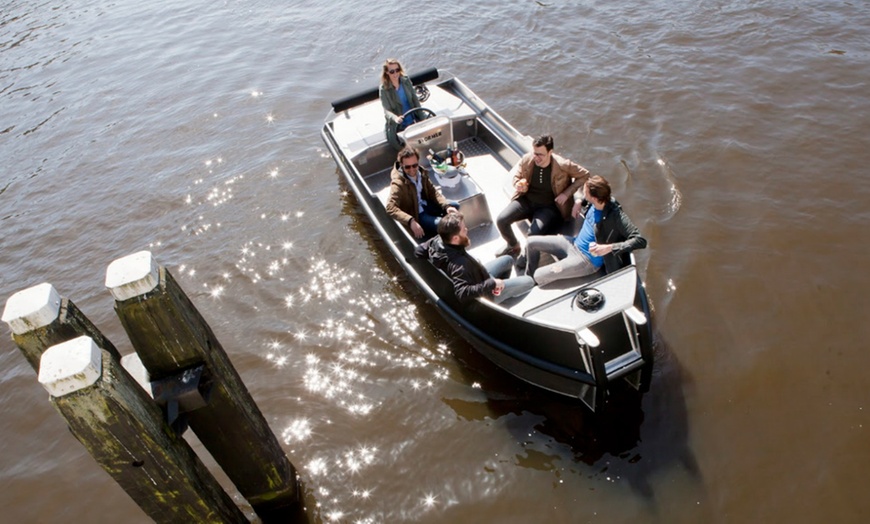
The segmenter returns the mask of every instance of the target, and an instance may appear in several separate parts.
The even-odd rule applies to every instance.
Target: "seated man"
[[[528,263],[526,274],[532,276],[537,284],[542,285],[558,280],[585,276],[596,272],[604,264],[606,272],[612,272],[628,264],[628,256],[633,250],[645,248],[647,243],[616,200],[611,198],[611,189],[607,180],[600,176],[590,176],[584,187],[585,198],[591,205],[587,211],[581,230],[575,238],[563,235],[554,235],[529,237],[526,246]],[[558,259],[555,263],[538,268],[541,252],[550,253]],[[578,202],[571,211],[575,217],[579,216],[582,202]]]
[[[514,193],[509,204],[498,216],[496,222],[498,229],[507,244],[496,255],[509,254],[515,257],[520,253],[521,248],[511,226],[515,222],[525,219],[531,220],[529,235],[540,235],[554,233],[571,215],[573,200],[573,194],[580,189],[590,173],[583,167],[552,152],[553,146],[553,137],[545,135],[533,140],[533,152],[523,156],[511,170]]]
[[[387,213],[394,219],[407,226],[415,238],[431,237],[437,233],[437,225],[441,217],[448,213],[456,213],[458,204],[448,202],[445,198],[434,186],[430,180],[427,171],[419,165],[419,155],[416,150],[410,147],[405,147],[398,154],[396,163],[391,173],[391,181],[390,192],[386,208]]]
[[[535,285],[533,278],[524,275],[513,278],[505,278],[510,275],[513,264],[512,256],[504,255],[484,265],[467,253],[466,249],[470,244],[470,239],[467,234],[468,231],[461,212],[446,215],[438,224],[438,235],[415,248],[415,255],[419,258],[427,258],[437,267],[446,273],[452,279],[455,294],[461,302],[466,303],[478,296],[486,297],[497,303],[529,292]]]

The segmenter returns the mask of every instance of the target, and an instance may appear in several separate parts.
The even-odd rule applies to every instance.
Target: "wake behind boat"
[[[390,189],[390,175],[397,153],[385,138],[383,110],[376,87],[334,102],[322,130],[323,140],[374,227],[404,271],[455,329],[487,358],[515,376],[538,387],[583,400],[593,411],[601,408],[606,399],[607,386],[622,378],[637,388],[646,388],[652,361],[650,314],[645,289],[633,263],[605,275],[603,269],[594,275],[537,286],[530,293],[496,304],[481,297],[462,304],[456,297],[451,279],[427,260],[413,255],[418,243],[404,227],[387,215],[386,205]],[[411,125],[398,135],[420,153],[420,164],[430,170],[432,181],[448,200],[458,202],[472,243],[469,252],[482,263],[492,259],[503,243],[494,220],[509,203],[512,192],[510,169],[532,146],[532,137],[522,135],[456,77],[430,69],[410,77],[430,118]],[[435,169],[425,157],[429,149],[442,156],[455,144],[462,153],[462,166]],[[527,223],[513,225],[523,244],[527,231]],[[565,225],[576,234],[581,220]]]

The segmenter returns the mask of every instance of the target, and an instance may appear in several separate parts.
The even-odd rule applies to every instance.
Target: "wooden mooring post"
[[[42,354],[38,380],[50,394],[53,406],[67,422],[72,433],[99,463],[154,522],[189,522],[248,523],[247,519],[181,436],[168,428],[161,410],[109,352],[98,347],[90,337],[82,336],[49,348]]]
[[[1,319],[8,324],[12,332],[12,338],[34,370],[38,372],[41,355],[49,347],[84,335],[92,338],[98,347],[109,352],[112,357],[120,361],[121,355],[115,347],[69,299],[60,296],[51,284],[43,283],[15,293],[8,300]]]
[[[115,310],[152,381],[181,384],[183,375],[194,373],[199,376],[204,402],[196,403],[193,410],[185,413],[187,423],[261,519],[265,522],[287,522],[298,517],[300,502],[295,470],[212,330],[169,272],[157,264],[149,251],[142,251],[114,261],[109,265],[106,275],[106,286],[115,298]],[[186,411],[183,405],[178,411]]]

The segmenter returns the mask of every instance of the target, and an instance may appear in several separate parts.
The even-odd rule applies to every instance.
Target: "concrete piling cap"
[[[102,372],[102,352],[89,336],[81,336],[66,342],[54,345],[47,349],[41,357],[38,378],[39,383],[54,397],[61,397],[68,394],[93,385],[100,377]]]
[[[7,301],[2,317],[2,321],[7,323],[14,334],[21,335],[50,324],[58,318],[61,304],[61,297],[52,285],[48,283],[42,283],[13,294]]]
[[[105,284],[117,301],[122,301],[145,294],[156,288],[159,283],[159,271],[157,263],[150,251],[141,251],[113,261],[107,268]]]

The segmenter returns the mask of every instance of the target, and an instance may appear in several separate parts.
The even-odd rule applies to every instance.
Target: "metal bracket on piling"
[[[184,414],[206,406],[209,399],[212,387],[212,380],[205,365],[201,364],[177,374],[150,383],[154,400],[163,409],[166,416],[167,423],[180,435],[187,429],[187,418]]]

